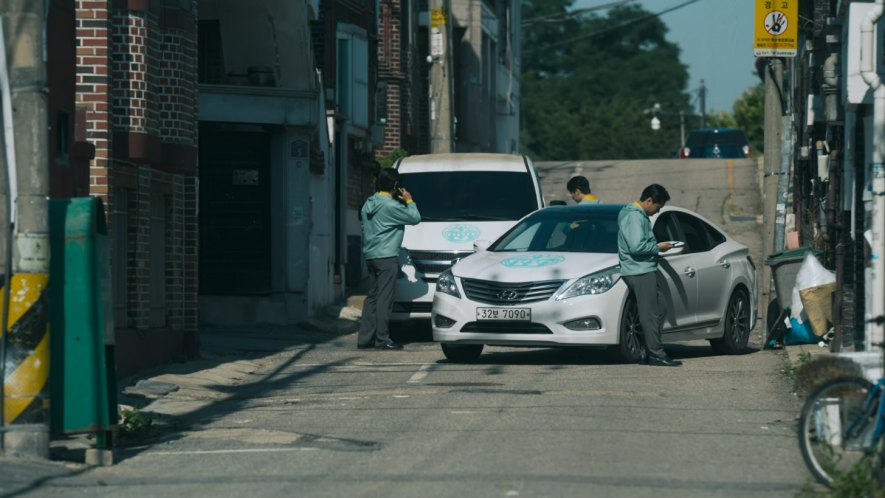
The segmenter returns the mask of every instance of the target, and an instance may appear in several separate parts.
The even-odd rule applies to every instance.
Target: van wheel
[[[464,363],[476,361],[481,355],[484,345],[456,345],[443,343],[441,346],[443,353],[448,360],[459,363]]]
[[[625,363],[635,363],[639,362],[644,348],[644,334],[639,319],[638,308],[634,297],[631,294],[628,298],[621,316],[619,334],[619,343],[616,350],[618,358]]]
[[[714,351],[719,354],[727,354],[732,355],[739,354],[744,351],[747,345],[750,331],[749,327],[750,321],[750,303],[746,291],[739,289],[732,294],[725,312],[724,321],[724,332],[722,337],[718,339],[713,339],[709,341]]]

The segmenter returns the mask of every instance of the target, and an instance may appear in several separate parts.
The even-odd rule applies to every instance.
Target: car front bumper
[[[618,343],[620,317],[625,298],[626,287],[619,285],[602,294],[582,296],[558,301],[552,297],[545,301],[509,306],[497,306],[474,301],[463,297],[459,298],[438,292],[434,297],[431,321],[434,341],[444,343],[481,344],[507,346],[548,346],[565,345],[580,346],[613,345]],[[477,320],[477,308],[526,308],[531,310],[531,321],[495,321]],[[589,330],[572,330],[563,324],[583,318],[597,318],[600,327]],[[446,318],[455,322],[449,327],[439,326]]]

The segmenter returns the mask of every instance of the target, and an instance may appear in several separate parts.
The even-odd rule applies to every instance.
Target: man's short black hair
[[[399,181],[399,175],[398,171],[392,168],[383,168],[378,175],[376,182],[376,190],[390,192],[394,190]]]
[[[650,197],[654,203],[663,205],[670,200],[670,195],[664,187],[658,184],[651,184],[644,189],[640,197],[640,202],[644,201]]]
[[[581,192],[586,195],[590,195],[591,191],[589,182],[586,177],[582,176],[575,176],[570,179],[567,183],[567,190],[571,193],[579,190]]]

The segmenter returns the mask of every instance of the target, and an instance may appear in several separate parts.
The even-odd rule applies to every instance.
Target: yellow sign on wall
[[[446,13],[445,9],[431,9],[431,27],[437,27],[446,24]]]
[[[754,22],[754,55],[758,57],[793,57],[797,55],[798,39],[798,8],[799,0],[756,0]]]

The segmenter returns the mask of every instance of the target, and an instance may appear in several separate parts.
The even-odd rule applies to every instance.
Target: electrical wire
[[[574,42],[593,37],[618,29],[650,19],[659,17],[663,15],[685,7],[698,2],[701,0],[689,0],[670,8],[634,19],[625,22],[617,25],[558,42],[553,43],[540,47],[524,50],[523,53],[531,53],[541,51],[545,51],[555,47],[570,44]]]
[[[559,13],[537,17],[525,20],[521,24],[522,27],[527,27],[533,24],[542,22],[546,23],[563,22],[582,15],[588,12],[605,9],[618,6],[624,4],[636,2],[638,0],[620,0],[593,7],[581,8]]]

